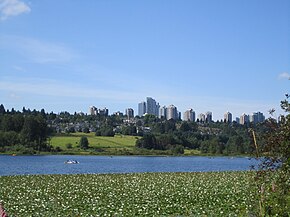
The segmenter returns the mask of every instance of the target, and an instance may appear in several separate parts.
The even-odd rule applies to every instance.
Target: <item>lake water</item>
[[[64,174],[109,173],[129,173],[152,172],[194,172],[217,171],[233,171],[250,170],[251,165],[258,165],[258,160],[242,157],[236,157],[232,158],[228,157],[197,157],[193,156],[187,157],[155,157],[133,156],[78,156],[58,155],[36,156],[14,156],[0,155],[0,176],[9,175],[40,174]],[[79,164],[65,164],[64,162],[69,159],[76,160],[80,162]]]

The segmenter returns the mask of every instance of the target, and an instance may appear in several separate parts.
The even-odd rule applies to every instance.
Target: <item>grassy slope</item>
[[[101,150],[106,153],[111,154],[115,152],[120,154],[120,150],[127,150],[132,151],[135,147],[135,143],[137,139],[138,138],[134,136],[130,136],[116,135],[115,137],[111,137],[95,136],[94,133],[87,134],[83,133],[72,133],[74,134],[64,135],[58,135],[51,138],[50,144],[54,147],[59,147],[66,152],[66,151],[73,152],[78,152],[78,153],[82,151],[77,147],[82,136],[86,136],[88,139],[90,148]],[[69,144],[68,143],[72,144],[73,148],[71,149],[67,149],[66,144]]]

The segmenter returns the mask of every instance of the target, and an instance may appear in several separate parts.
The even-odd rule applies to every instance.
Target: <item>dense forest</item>
[[[4,105],[0,104],[0,152],[11,152],[15,151],[30,154],[45,151],[51,152],[60,151],[49,144],[50,137],[58,133],[62,133],[85,132],[85,133],[94,132],[96,136],[112,136],[118,134],[138,136],[135,147],[141,149],[166,150],[173,154],[183,154],[185,149],[199,150],[200,152],[205,154],[222,155],[253,154],[255,149],[252,133],[253,129],[261,145],[263,141],[262,135],[269,130],[266,122],[255,125],[249,123],[246,125],[241,125],[235,122],[229,123],[222,121],[207,123],[190,122],[179,120],[170,120],[160,119],[153,115],[147,115],[143,117],[136,117],[130,120],[125,116],[111,115],[107,116],[99,115],[71,114],[67,112],[62,112],[58,114],[50,113],[46,113],[44,109],[39,111],[27,109],[23,107],[22,111],[9,110],[5,110]]]
[[[52,147],[48,145],[47,140],[50,130],[47,125],[46,119],[46,115],[43,110],[39,112],[35,110],[31,111],[24,108],[22,112],[16,111],[13,109],[7,112],[2,104],[0,106],[0,151],[3,152],[8,151],[12,151],[21,152],[25,154],[31,154],[35,151],[52,151]]]

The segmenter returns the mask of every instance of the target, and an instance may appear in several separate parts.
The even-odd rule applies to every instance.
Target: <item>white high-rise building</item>
[[[167,108],[166,119],[168,120],[172,119],[174,120],[178,119],[178,113],[177,108],[173,105],[169,105]]]
[[[240,124],[244,125],[245,124],[249,122],[249,116],[244,113],[240,116]]]
[[[183,120],[186,121],[195,121],[195,111],[194,113],[193,109],[188,109],[188,110],[184,112],[183,116]]]
[[[159,110],[159,118],[162,119],[162,118],[166,119],[166,116],[167,110],[166,106],[162,106],[164,107],[160,107]]]
[[[89,115],[97,115],[97,108],[94,106],[90,106],[89,109]]]
[[[94,106],[90,106],[89,109],[89,115],[97,115],[97,114],[101,115],[108,116],[109,112],[110,111],[106,108],[102,109],[98,109]]]
[[[199,122],[205,122],[206,119],[205,114],[201,113],[198,115]]]
[[[138,104],[138,114],[141,118],[146,112],[146,104],[144,101]]]
[[[232,121],[232,114],[230,112],[226,112],[224,115],[224,121],[228,123],[231,123]]]
[[[249,114],[249,120],[250,122],[255,124],[258,123],[258,114],[254,112],[254,114],[253,112],[250,116]]]

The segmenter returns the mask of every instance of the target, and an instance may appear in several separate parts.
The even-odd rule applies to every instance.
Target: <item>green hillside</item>
[[[84,134],[86,133],[74,133],[70,134],[57,135],[50,138],[50,143],[54,148],[59,147],[63,153],[82,154],[125,154],[122,152],[132,152],[135,148],[135,143],[138,137],[132,136],[116,135],[113,137],[95,136],[95,133]],[[78,146],[80,140],[82,136],[86,136],[88,139],[90,148],[87,150],[83,150]],[[69,145],[67,144],[71,144],[71,149]]]

